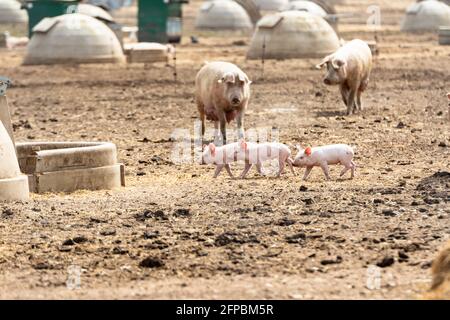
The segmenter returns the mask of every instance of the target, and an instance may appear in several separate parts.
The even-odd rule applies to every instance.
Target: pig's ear
[[[320,63],[315,66],[317,70],[318,69],[322,69],[323,66],[330,60],[330,56],[328,56],[324,58]]]
[[[215,156],[216,151],[216,147],[214,143],[210,143],[208,146],[212,156]]]
[[[247,144],[245,140],[243,139],[241,139],[240,144],[241,149],[246,150],[247,148]]]
[[[446,94],[448,95],[447,96],[450,101],[450,92]]]
[[[232,73],[227,73],[227,75],[226,73],[222,79],[223,82],[228,83],[235,83],[235,75]]]
[[[333,68],[338,69],[345,65],[345,61],[344,61],[340,59],[334,59],[332,62]]]
[[[246,75],[240,74],[239,75],[239,80],[245,83],[250,85],[252,82]]]
[[[311,155],[312,151],[311,147],[307,147],[304,152],[305,152],[306,155],[309,156]]]

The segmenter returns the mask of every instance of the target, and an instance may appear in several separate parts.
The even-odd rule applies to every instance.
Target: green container
[[[31,37],[33,28],[43,19],[47,17],[52,17],[59,16],[64,14],[76,12],[78,4],[81,0],[26,0],[24,6],[23,6],[27,11],[29,18],[29,37]]]
[[[138,28],[139,26],[138,39],[141,42],[157,42],[161,43],[174,42],[181,42],[182,24],[182,4],[189,2],[186,0],[154,0],[148,1],[144,0],[140,0],[138,4]]]

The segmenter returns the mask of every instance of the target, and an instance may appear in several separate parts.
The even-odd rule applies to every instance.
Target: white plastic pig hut
[[[113,22],[114,20],[112,16],[106,11],[100,7],[94,5],[82,3],[80,3],[79,5],[78,3],[77,11],[78,13],[87,15],[97,19],[109,22]]]
[[[0,120],[0,201],[5,201],[24,200],[28,199],[29,195],[28,181],[27,176],[21,174],[14,147],[14,145],[2,122]]]
[[[408,32],[413,32],[438,31],[439,27],[444,26],[450,26],[450,7],[442,2],[434,0],[428,0],[412,4],[407,8],[406,13],[401,25],[401,31]]]
[[[82,63],[116,63],[125,61],[125,57],[120,43],[117,37],[111,29],[103,23],[96,19],[83,14],[75,13],[49,18],[45,18],[34,27],[33,31],[34,33],[28,45],[26,55],[24,61],[24,65],[47,64]]]
[[[8,201],[27,200],[29,197],[29,193],[28,180],[27,176],[21,174],[14,146],[10,116],[5,94],[7,84],[0,79],[0,201]]]
[[[338,37],[332,27],[322,18],[307,12],[297,11],[285,11],[263,17],[257,24],[257,28],[253,36],[247,56],[248,59],[260,59],[264,56],[267,59],[310,58],[320,58],[335,51],[340,45]]]
[[[267,11],[276,11],[280,10],[285,6],[287,5],[288,1],[289,0],[255,0],[255,2],[257,6],[260,10]]]
[[[27,21],[27,15],[25,11],[21,9],[21,5],[18,1],[14,0],[1,0],[0,3],[0,22],[1,24],[18,23],[23,23]]]
[[[296,11],[305,11],[319,16],[323,18],[327,17],[327,12],[321,7],[317,4],[311,1],[299,0],[295,0],[297,1],[292,1],[288,3],[284,8],[283,6],[283,10],[287,11],[291,10]]]
[[[244,29],[251,29],[253,26],[251,19],[246,10],[236,2],[232,0],[212,0],[204,2],[201,6],[196,19],[196,28],[199,29],[235,30]]]

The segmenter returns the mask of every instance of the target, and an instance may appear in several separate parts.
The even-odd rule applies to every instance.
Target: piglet
[[[240,148],[237,152],[236,155],[237,160],[241,160],[245,161],[245,167],[240,177],[244,179],[251,168],[255,164],[257,168],[258,174],[265,175],[263,168],[263,161],[278,159],[278,169],[277,177],[280,177],[284,170],[286,162],[289,166],[294,176],[295,174],[293,167],[293,161],[291,157],[291,152],[288,146],[281,143],[274,142],[260,143],[254,143],[241,141]]]
[[[286,145],[279,143],[261,143],[261,144],[246,142],[242,139],[240,142],[232,143],[223,146],[217,147],[214,143],[210,143],[208,146],[204,146],[204,150],[202,154],[202,164],[216,164],[216,170],[214,174],[214,179],[218,176],[223,168],[225,167],[230,177],[234,177],[231,171],[230,163],[238,161],[245,161],[245,167],[239,178],[244,179],[251,168],[255,163],[259,173],[264,176],[263,166],[263,162],[269,160],[278,159],[279,163],[279,170],[277,176],[278,178],[283,171],[287,162],[294,176],[293,161],[291,158],[291,151]]]
[[[230,163],[237,161],[236,159],[236,155],[241,145],[237,141],[236,143],[232,143],[221,146],[217,146],[213,143],[210,143],[208,146],[204,145],[203,150],[201,162],[203,164],[216,164],[216,169],[214,175],[214,179],[218,176],[224,167],[225,167],[230,177],[234,178],[231,170]]]
[[[306,171],[302,179],[306,181],[313,167],[320,166],[324,173],[327,180],[330,180],[328,165],[341,164],[345,166],[340,175],[341,177],[349,170],[351,170],[351,178],[354,177],[356,165],[353,161],[354,152],[352,148],[345,144],[334,144],[325,146],[302,149],[300,148],[299,152],[294,160],[294,166],[301,167],[306,167]]]

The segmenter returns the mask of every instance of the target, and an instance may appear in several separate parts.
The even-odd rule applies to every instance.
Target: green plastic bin
[[[154,0],[148,1],[144,0],[140,0],[138,4],[138,40],[141,42],[153,42],[166,43],[168,42],[177,43],[181,41],[182,25],[182,4],[190,2],[186,0]]]
[[[64,14],[76,12],[78,4],[81,0],[26,0],[23,8],[27,11],[29,18],[29,37],[31,37],[33,28],[43,19],[47,17],[52,17],[59,16]]]

